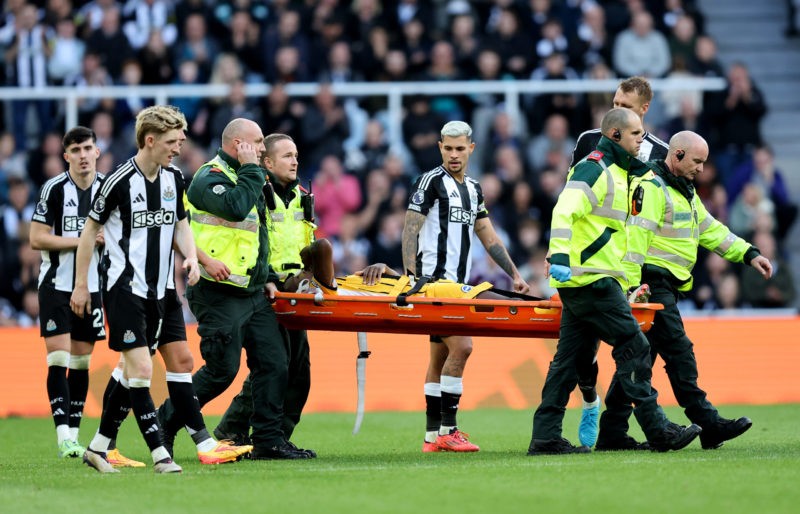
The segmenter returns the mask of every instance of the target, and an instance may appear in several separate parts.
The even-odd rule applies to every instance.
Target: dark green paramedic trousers
[[[561,438],[563,415],[571,393],[577,383],[576,358],[580,353],[590,351],[598,338],[613,346],[612,355],[616,364],[614,380],[633,401],[636,406],[634,412],[648,439],[656,439],[663,434],[668,421],[657,401],[657,394],[651,387],[650,347],[635,318],[619,283],[614,279],[607,277],[586,286],[577,288],[559,288],[559,294],[563,305],[559,340],[554,358],[550,365],[542,392],[542,401],[534,415],[532,440],[545,441]]]

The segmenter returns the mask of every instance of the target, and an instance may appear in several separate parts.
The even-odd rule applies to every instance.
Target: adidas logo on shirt
[[[76,207],[77,205],[74,201],[73,199],[70,199],[68,203],[67,201],[66,207]]]
[[[145,199],[144,197],[140,192],[134,199],[132,203],[140,203],[145,201]]]
[[[459,198],[459,196],[458,192],[454,190],[449,195],[450,198]]]

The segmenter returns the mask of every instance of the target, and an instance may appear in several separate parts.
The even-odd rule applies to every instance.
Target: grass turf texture
[[[77,459],[58,459],[51,419],[0,419],[0,438],[4,443],[0,461],[0,511],[14,514],[50,512],[65,513],[229,512],[358,513],[409,512],[495,513],[504,512],[569,513],[753,513],[764,514],[797,512],[800,501],[800,437],[797,430],[800,413],[799,405],[772,406],[724,406],[721,413],[729,417],[747,415],[755,421],[752,430],[715,451],[703,451],[697,441],[678,453],[621,452],[539,457],[525,457],[530,435],[531,411],[480,410],[460,412],[460,423],[482,450],[475,454],[421,453],[423,413],[367,413],[360,435],[351,436],[352,414],[313,414],[305,416],[293,439],[301,446],[314,448],[321,456],[311,461],[247,461],[217,466],[200,466],[188,434],[181,432],[176,443],[176,461],[184,467],[183,475],[154,475],[151,460],[132,418],[125,422],[118,442],[125,455],[149,463],[146,469],[122,469],[120,474],[100,475]],[[565,418],[565,436],[576,442],[579,410],[570,409]],[[86,444],[98,425],[97,419],[85,419],[80,442]],[[672,420],[687,423],[678,409],[666,409]],[[207,419],[210,429],[216,425],[217,418]],[[638,427],[630,433],[642,440]]]

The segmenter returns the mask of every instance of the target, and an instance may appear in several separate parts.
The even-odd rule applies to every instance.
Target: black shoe
[[[649,441],[651,450],[659,452],[665,452],[671,450],[679,450],[685,447],[689,444],[702,432],[702,428],[696,424],[692,424],[686,427],[670,422],[661,434],[653,440]]]
[[[213,430],[213,434],[219,442],[224,440],[229,441],[235,446],[243,446],[252,445],[251,438],[247,434],[227,432],[220,430],[219,426]]]
[[[589,453],[592,451],[586,446],[574,446],[566,438],[559,438],[561,439],[545,440],[538,440],[534,439],[532,444],[529,448],[527,454],[529,456],[544,455],[555,455],[581,453]]]
[[[287,460],[308,459],[312,458],[310,454],[305,451],[302,451],[289,443],[288,441],[284,441],[279,444],[268,448],[256,447],[251,453],[251,459],[256,460]]]
[[[704,449],[716,449],[722,446],[725,441],[735,438],[747,431],[752,425],[752,421],[746,417],[742,417],[734,420],[723,419],[709,426],[704,427],[700,437],[701,447]]]
[[[295,444],[290,441],[286,441],[286,443],[294,449],[308,454],[310,458],[317,458],[317,454],[314,450],[310,449],[308,449],[298,448]]]
[[[612,438],[599,438],[595,446],[595,451],[634,451],[651,450],[649,442],[638,442],[633,438],[626,434],[625,434],[620,437]]]

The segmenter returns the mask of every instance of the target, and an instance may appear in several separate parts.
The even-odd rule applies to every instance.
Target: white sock
[[[441,426],[439,430],[439,435],[446,435],[450,434],[453,430],[457,428],[456,426]]]
[[[66,440],[71,440],[69,429],[69,425],[64,424],[56,426],[57,440],[59,445]]]
[[[79,431],[79,427],[69,427],[69,429],[70,439],[75,442],[78,442]]]
[[[439,435],[437,431],[426,431],[425,436],[424,438],[425,442],[431,443],[435,443],[438,436]]]
[[[600,403],[599,396],[592,402],[587,402],[583,399],[583,409],[590,409],[595,407],[599,407]]]
[[[167,451],[164,446],[159,446],[159,447],[151,451],[151,454],[154,464],[165,459],[169,459],[171,457]]]
[[[196,444],[197,450],[200,452],[206,452],[212,450],[216,447],[217,443],[215,440],[209,437],[209,438],[201,442]]]
[[[105,453],[108,451],[111,441],[111,439],[97,432],[93,438],[89,445],[89,449],[95,452],[101,453]]]
[[[455,395],[459,395],[463,394],[463,377],[457,377],[442,375],[440,383],[441,385],[441,391],[446,393]]]

